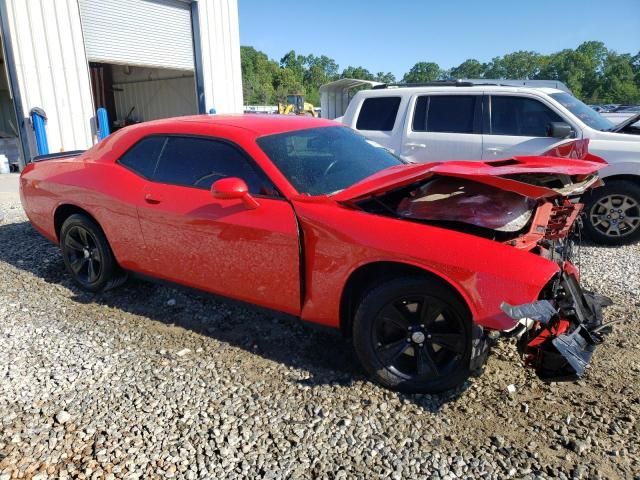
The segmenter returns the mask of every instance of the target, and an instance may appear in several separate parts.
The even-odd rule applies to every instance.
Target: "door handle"
[[[411,148],[426,148],[426,144],[422,143],[408,143],[407,142],[406,147]]]
[[[498,147],[490,147],[486,149],[488,150],[486,151],[494,153],[499,153],[503,151],[505,149]]]
[[[153,204],[158,204],[162,201],[159,199],[155,198],[152,194],[148,193],[146,193],[144,198],[146,203]]]

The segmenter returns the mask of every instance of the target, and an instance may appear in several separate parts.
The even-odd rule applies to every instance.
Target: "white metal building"
[[[86,149],[98,141],[96,111],[100,107],[107,109],[111,131],[127,124],[173,116],[210,112],[225,113],[243,112],[237,0],[0,0],[0,60],[5,68],[0,70],[0,152],[15,162],[20,154],[22,163],[27,162],[39,153],[30,116],[31,109],[40,108],[46,115],[45,131],[50,153]]]

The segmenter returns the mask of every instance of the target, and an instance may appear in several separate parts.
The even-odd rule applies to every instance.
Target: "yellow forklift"
[[[314,109],[314,105],[304,101],[303,95],[299,94],[294,94],[286,96],[286,104],[278,103],[278,114],[287,115],[300,115],[317,117],[318,115]]]

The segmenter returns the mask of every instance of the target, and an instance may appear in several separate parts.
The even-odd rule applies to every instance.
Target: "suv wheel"
[[[640,238],[640,187],[632,182],[621,180],[616,180],[606,183],[604,187],[594,189],[585,203],[585,229],[591,239],[597,243],[609,245],[619,245],[632,242]]]
[[[354,347],[363,366],[374,379],[383,386],[406,392],[437,393],[452,389],[462,384],[470,374],[472,324],[468,311],[455,294],[439,283],[422,277],[404,277],[389,281],[371,290],[362,300],[355,315],[353,329]]]

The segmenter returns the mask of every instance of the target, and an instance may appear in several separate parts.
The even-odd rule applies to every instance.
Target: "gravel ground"
[[[397,394],[367,382],[348,344],[335,335],[310,328],[291,319],[185,291],[132,280],[115,291],[92,296],[79,291],[66,275],[58,249],[39,236],[27,222],[15,196],[0,197],[0,402],[0,480],[12,478],[394,478],[640,478],[640,327],[637,320],[640,303],[640,245],[617,248],[585,247],[582,252],[583,279],[588,286],[612,297],[617,304],[607,310],[607,320],[626,319],[595,354],[592,368],[584,379],[575,383],[545,384],[521,367],[514,345],[504,341],[494,349],[482,376],[470,380],[460,392],[443,397]]]

